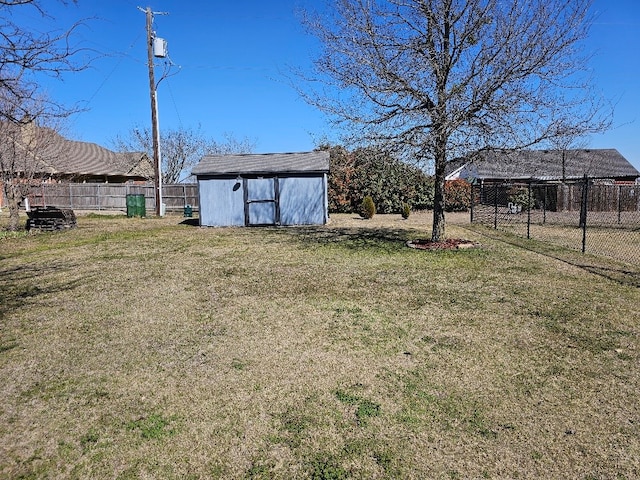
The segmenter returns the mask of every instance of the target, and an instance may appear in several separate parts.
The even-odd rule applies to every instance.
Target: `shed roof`
[[[450,163],[447,170],[449,174],[458,174],[462,177],[470,177],[478,179],[502,179],[507,180],[528,179],[553,180],[581,178],[585,175],[597,178],[635,178],[640,176],[640,172],[623,156],[615,149],[572,149],[564,151],[564,160],[562,150],[531,150],[511,151],[497,150],[481,152],[475,155],[473,159],[459,159]]]
[[[204,156],[192,171],[192,175],[231,175],[254,174],[300,173],[329,172],[329,151],[314,151],[312,152],[282,153],[212,155]]]

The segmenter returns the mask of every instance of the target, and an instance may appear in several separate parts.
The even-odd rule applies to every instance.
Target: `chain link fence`
[[[522,237],[531,238],[592,254],[607,256],[632,265],[640,265],[640,184],[616,184],[605,178],[586,178],[562,182],[542,182],[538,181],[472,185],[471,223],[490,225],[496,229],[505,230]]]

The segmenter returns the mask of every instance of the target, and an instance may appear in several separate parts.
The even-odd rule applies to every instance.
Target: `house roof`
[[[144,152],[125,152],[121,153],[112,151],[97,144],[66,139],[56,133],[41,156],[51,169],[53,174],[80,175],[131,176],[148,178],[153,176],[153,167]]]
[[[38,127],[37,134],[32,131],[25,131],[22,140],[18,140],[16,144],[20,148],[26,144],[30,139],[36,138],[41,147],[35,150],[35,166],[31,168],[37,173],[43,173],[51,175],[80,176],[113,176],[143,178],[149,178],[154,176],[153,166],[144,152],[114,152],[97,144],[66,139],[54,130],[47,128]],[[16,162],[15,167],[19,168],[24,162]]]
[[[253,154],[209,155],[202,158],[198,165],[192,170],[192,174],[197,176],[210,175],[270,174],[285,173],[300,173],[329,172],[329,151],[314,151],[312,152],[284,153]]]
[[[640,176],[640,172],[634,167],[615,149],[574,149],[564,151],[564,160],[562,150],[531,150],[511,151],[499,150],[478,152],[472,159],[456,159],[448,165],[447,174],[448,178],[515,180],[533,179],[544,180],[556,180],[581,178],[585,175],[595,178],[623,178],[634,179]]]

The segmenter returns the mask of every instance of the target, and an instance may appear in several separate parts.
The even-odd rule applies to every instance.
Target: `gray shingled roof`
[[[39,141],[43,145],[41,150],[36,150],[36,161],[35,172],[52,175],[83,176],[119,176],[143,178],[149,178],[153,176],[153,167],[143,152],[116,153],[97,144],[66,139],[52,129],[46,128],[40,128],[38,132]],[[20,168],[23,162],[17,162],[15,166]],[[24,135],[30,135],[27,131]]]
[[[554,180],[582,178],[585,174],[590,177],[601,178],[625,178],[634,179],[640,176],[640,172],[634,167],[615,149],[575,149],[565,151],[564,160],[564,176],[563,172],[563,153],[559,150],[488,151],[479,153],[473,160],[460,159],[453,162],[448,166],[447,173],[451,173],[457,168],[463,167],[463,177],[469,177],[479,179],[502,179],[506,180],[529,179]]]
[[[312,152],[284,153],[215,155],[204,156],[192,171],[193,175],[201,176],[206,175],[226,175],[259,174],[298,173],[329,172],[329,151],[314,151]]]
[[[141,162],[145,153],[138,152],[117,153],[94,143],[69,140],[57,134],[42,156],[52,169],[54,173],[72,175],[138,176],[153,177],[153,168],[149,162],[151,170],[144,168]]]

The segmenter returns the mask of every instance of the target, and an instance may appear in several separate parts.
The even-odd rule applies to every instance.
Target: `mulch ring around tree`
[[[407,241],[406,245],[411,248],[425,250],[457,250],[475,248],[481,246],[477,243],[469,240],[457,238],[451,238],[438,242],[434,242],[430,240],[422,239],[418,239]]]

